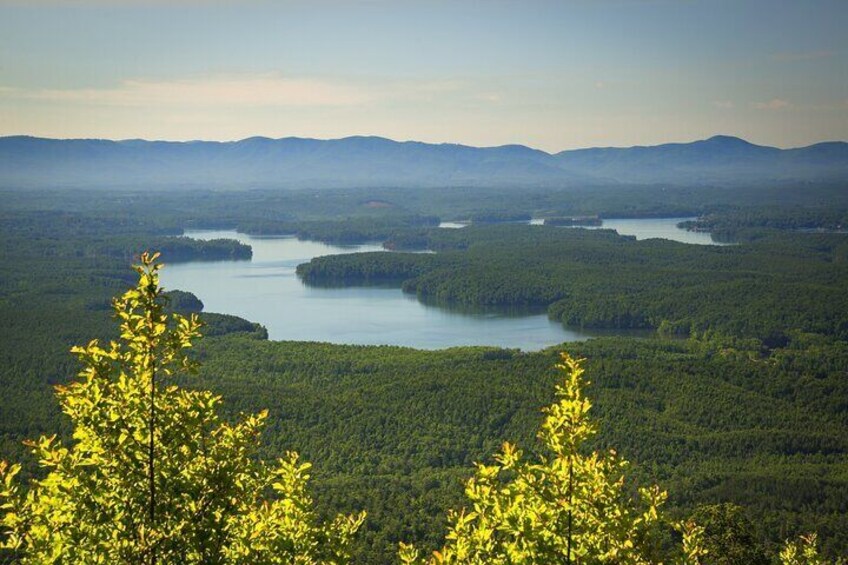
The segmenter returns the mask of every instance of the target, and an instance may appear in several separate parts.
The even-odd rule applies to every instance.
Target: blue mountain
[[[748,182],[845,180],[848,176],[848,142],[830,142],[786,150],[752,144],[736,137],[720,136],[690,143],[675,143],[644,147],[579,149],[552,154],[520,145],[477,147],[455,144],[434,144],[361,136],[324,140],[291,137],[278,139],[254,137],[232,142],[191,141],[187,142],[81,139],[60,140],[23,136],[0,137],[0,188],[31,187],[211,187],[226,188],[276,187],[280,188],[386,186],[420,187],[441,186],[564,186],[607,183],[656,183],[691,184]]]

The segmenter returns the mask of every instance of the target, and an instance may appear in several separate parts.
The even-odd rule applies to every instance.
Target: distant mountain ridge
[[[717,136],[694,142],[620,148],[591,148],[549,153],[521,145],[478,147],[456,144],[433,144],[414,141],[399,142],[379,137],[356,136],[330,140],[290,137],[277,139],[254,137],[232,142],[196,141],[185,142],[82,139],[61,140],[23,136],[0,137],[0,188],[56,187],[202,187],[267,188],[395,186],[410,187],[453,186],[566,186],[578,184],[623,183],[721,184],[764,181],[831,181],[848,179],[848,142],[827,142],[789,150],[756,145],[732,136]]]

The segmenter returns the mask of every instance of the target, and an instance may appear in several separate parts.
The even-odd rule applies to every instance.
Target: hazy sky
[[[730,0],[386,1],[25,0],[0,0],[0,135],[25,134],[54,137],[80,137],[231,140],[257,135],[332,138],[350,135],[379,135],[398,139],[490,145],[520,143],[551,151],[586,146],[617,146],[691,140],[721,133],[781,147],[848,138],[848,0]]]

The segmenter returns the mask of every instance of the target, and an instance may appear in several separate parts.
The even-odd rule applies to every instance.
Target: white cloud
[[[502,101],[502,97],[499,93],[495,92],[485,92],[478,95],[477,99],[484,102],[493,103],[498,103]]]
[[[732,101],[728,100],[718,100],[713,102],[713,105],[718,108],[723,109],[731,109],[735,107],[735,105]]]
[[[791,107],[791,103],[787,100],[778,98],[775,98],[766,102],[758,102],[753,104],[753,108],[760,110],[780,110],[785,109]]]
[[[123,81],[118,86],[103,88],[22,90],[5,88],[0,91],[6,96],[64,103],[76,103],[103,106],[135,107],[154,106],[247,106],[258,107],[281,106],[345,106],[362,104],[373,99],[376,95],[363,87],[311,78],[287,78],[275,72],[255,75],[220,75],[189,79],[162,81],[140,79]]]
[[[414,103],[431,103],[441,100],[469,100],[495,102],[502,100],[503,96],[489,85],[461,79],[428,79],[416,80],[379,77],[355,80],[284,76],[279,71],[255,74],[214,75],[172,80],[129,79],[112,86],[100,88],[67,88],[27,89],[0,85],[0,98],[14,99],[85,107],[203,109],[227,111],[238,108],[296,108],[359,107],[372,103],[391,102]]]

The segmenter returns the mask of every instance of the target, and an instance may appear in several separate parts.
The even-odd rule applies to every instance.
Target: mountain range
[[[848,180],[848,142],[827,142],[789,150],[757,145],[736,137],[718,136],[694,142],[620,148],[591,148],[550,153],[520,145],[477,147],[455,144],[433,144],[413,141],[399,142],[379,137],[358,136],[329,140],[290,137],[278,139],[254,137],[232,142],[192,141],[188,142],[82,139],[59,140],[26,136],[0,137],[0,188],[66,187],[150,187],[269,188],[393,186],[411,187],[450,186],[564,186],[621,183],[665,183],[683,185],[771,182],[812,182]]]

